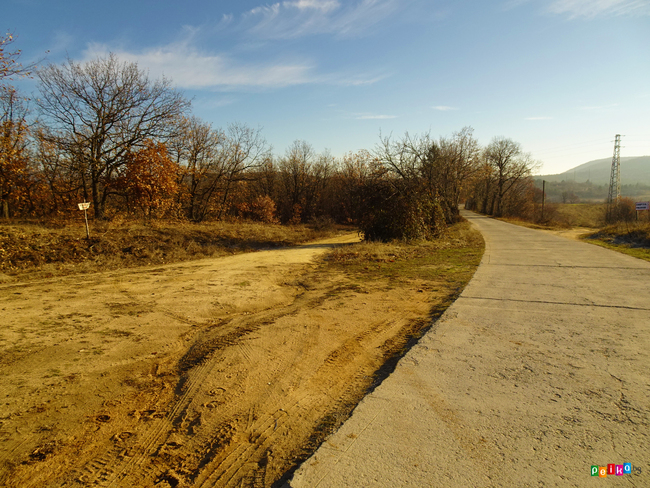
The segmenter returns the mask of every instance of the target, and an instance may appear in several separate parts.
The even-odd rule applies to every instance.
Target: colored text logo
[[[628,474],[641,474],[641,468],[634,466],[630,463],[626,463],[622,464],[609,464],[605,466],[601,466],[591,465],[591,476],[605,477],[610,476],[620,476]]]

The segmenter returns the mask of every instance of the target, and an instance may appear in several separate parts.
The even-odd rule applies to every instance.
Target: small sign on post
[[[650,202],[637,202],[635,203],[636,213],[636,219],[638,222],[639,218],[639,212],[642,211],[646,211],[650,210]]]
[[[79,210],[83,210],[84,212],[86,229],[87,237],[88,240],[89,238],[89,228],[87,216],[87,210],[90,206],[90,202],[84,202],[82,203],[78,203],[78,206]]]

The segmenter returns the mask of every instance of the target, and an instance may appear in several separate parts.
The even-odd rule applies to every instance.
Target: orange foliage
[[[0,80],[14,76],[30,76],[30,69],[35,66],[31,65],[25,68],[16,61],[20,56],[21,50],[7,51],[7,47],[11,45],[15,40],[13,34],[7,33],[4,37],[0,37]]]
[[[29,159],[25,145],[27,130],[25,124],[21,122],[17,123],[10,120],[0,122],[0,216],[8,217],[10,207],[14,210],[20,209],[25,200],[26,194],[26,182],[28,175],[28,169]]]
[[[122,182],[134,204],[142,210],[147,217],[161,216],[173,209],[176,195],[179,189],[178,178],[180,166],[169,158],[166,147],[163,143],[157,143],[147,139],[144,148],[127,156],[125,173]]]
[[[267,223],[279,223],[276,213],[277,211],[275,202],[269,195],[261,195],[256,197],[251,203],[243,202],[237,205],[236,206],[239,215],[247,219]]]

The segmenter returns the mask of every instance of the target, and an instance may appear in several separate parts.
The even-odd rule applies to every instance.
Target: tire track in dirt
[[[152,426],[145,433],[141,442],[133,450],[128,457],[122,456],[114,450],[97,462],[102,467],[94,473],[90,472],[87,480],[100,486],[111,487],[115,486],[134,471],[143,469],[146,459],[156,452],[163,445],[176,425],[183,422],[183,414],[194,400],[203,382],[210,374],[216,365],[213,361],[192,357],[189,360],[191,364],[187,364],[187,357],[183,357],[179,366],[183,373],[190,369],[192,374],[183,374],[176,390],[182,393],[163,418],[154,420]],[[238,339],[256,329],[244,327],[226,334],[216,339],[215,349],[209,353],[236,344]]]
[[[289,423],[283,424],[283,420],[305,417],[305,412],[319,412],[310,420],[311,428],[305,437],[305,441],[318,444],[323,437],[342,422],[350,411],[350,407],[358,401],[360,392],[366,391],[362,385],[369,385],[373,371],[368,365],[369,350],[383,346],[396,330],[402,328],[401,324],[385,320],[370,324],[367,330],[349,339],[327,355],[318,369],[309,381],[309,387],[302,388],[313,393],[290,397],[291,402],[283,401],[283,408],[262,416],[244,429],[244,436],[248,439],[248,443],[241,443],[220,459],[215,458],[194,481],[194,486],[200,487],[221,486],[225,487],[238,486],[256,487],[271,486],[266,482],[267,474],[272,455],[272,446],[282,442],[282,437],[290,433],[291,429]],[[341,370],[348,369],[358,371],[350,376],[341,376]]]
[[[57,454],[38,465],[52,469],[49,479],[43,475],[30,484],[16,484],[16,480],[27,480],[25,469],[9,480],[8,487],[39,486],[36,480],[58,480],[67,486],[122,487],[126,486],[203,487],[270,487],[307,456],[330,432],[342,423],[365,392],[377,382],[377,371],[390,356],[401,350],[415,323],[430,312],[431,300],[414,285],[412,289],[388,286],[387,282],[358,284],[341,272],[321,273],[309,260],[327,248],[315,247],[295,260],[289,250],[207,262],[185,275],[179,266],[151,274],[118,274],[91,295],[105,301],[109,318],[99,331],[119,330],[121,340],[137,339],[128,354],[108,358],[107,377],[115,376],[114,368],[121,368],[114,387],[101,392],[107,396],[100,411],[88,412],[91,421],[74,432],[89,433],[81,455],[63,473],[64,458],[73,456],[75,445],[60,445]],[[147,348],[149,339],[173,331],[167,339]],[[120,396],[124,382],[131,387],[127,397]],[[138,371],[138,378],[128,378],[128,371]],[[104,415],[110,422],[92,421]],[[111,289],[111,298],[104,298],[105,289]]]
[[[246,362],[251,363],[250,346],[242,343],[249,334],[258,330],[261,325],[269,325],[285,315],[295,315],[300,307],[293,304],[279,309],[266,310],[256,314],[244,314],[239,317],[233,317],[221,322],[217,336],[210,333],[215,327],[210,327],[204,337],[199,337],[189,348],[187,352],[178,362],[179,381],[176,387],[178,397],[170,407],[164,417],[151,420],[151,425],[145,432],[138,436],[139,442],[126,452],[118,446],[87,465],[78,478],[84,483],[102,487],[122,486],[132,472],[138,473],[138,478],[142,478],[142,473],[149,471],[147,478],[164,479],[166,475],[159,470],[147,465],[146,461],[165,446],[168,439],[178,428],[188,423],[186,413],[197,399],[197,395],[206,379],[212,375],[221,360],[213,357],[215,353],[223,349],[236,346]],[[245,430],[251,438],[261,438],[268,427],[260,428],[257,422]],[[120,290],[129,300],[141,304],[148,304],[125,290]],[[178,319],[178,313],[168,314],[166,310],[158,308],[159,311]],[[221,438],[223,429],[217,429],[217,439]],[[183,320],[191,325],[200,325],[191,321]]]

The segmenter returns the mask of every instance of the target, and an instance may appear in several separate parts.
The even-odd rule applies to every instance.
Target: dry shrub
[[[650,222],[621,222],[607,226],[592,234],[588,237],[598,239],[608,243],[630,247],[646,248],[650,249]]]
[[[624,222],[633,222],[636,218],[635,202],[630,198],[625,197],[620,199],[618,203],[609,208],[606,207],[606,213],[605,220],[607,223]]]
[[[447,225],[444,212],[438,200],[433,198],[416,187],[409,188],[406,184],[398,180],[379,179],[368,183],[361,189],[361,211],[360,228],[364,235],[364,240],[388,242],[396,239],[407,240],[425,240],[438,238],[444,236]]]
[[[277,216],[277,209],[275,201],[268,195],[259,196],[251,203],[242,203],[237,206],[237,214],[245,219],[255,221],[267,223],[279,223]]]

